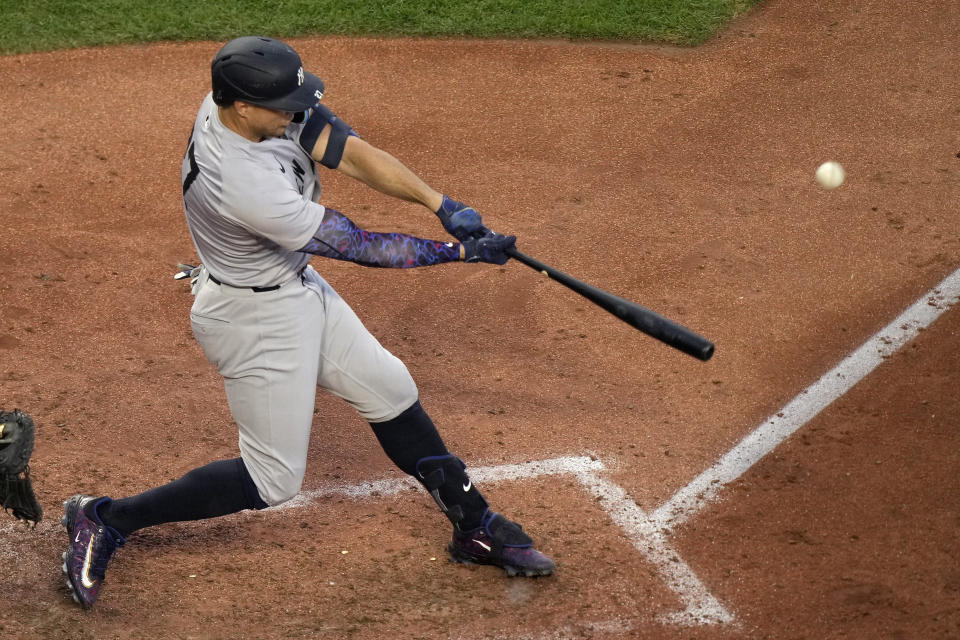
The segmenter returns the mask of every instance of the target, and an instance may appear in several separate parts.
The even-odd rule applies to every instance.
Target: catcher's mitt
[[[28,463],[34,447],[35,425],[28,415],[18,410],[12,412],[0,411],[0,505],[18,519],[38,523],[42,517],[42,509],[36,499],[30,478]]]

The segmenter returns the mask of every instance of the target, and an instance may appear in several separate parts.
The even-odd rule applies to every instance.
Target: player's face
[[[252,133],[262,139],[273,137],[277,137],[283,134],[286,128],[292,120],[294,113],[287,111],[279,111],[255,105],[247,105],[246,114],[247,123]]]
[[[263,117],[264,127],[264,137],[276,137],[282,135],[292,120],[294,113],[287,111],[278,111],[265,108],[261,110],[265,112]]]

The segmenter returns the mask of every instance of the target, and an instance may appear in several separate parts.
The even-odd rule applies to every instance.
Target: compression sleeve
[[[406,268],[429,266],[460,260],[460,245],[456,243],[428,240],[404,234],[372,232],[360,228],[347,217],[338,211],[328,208],[323,219],[313,237],[300,251],[324,257],[347,261],[371,267]]]

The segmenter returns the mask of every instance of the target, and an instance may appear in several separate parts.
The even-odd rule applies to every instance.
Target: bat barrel
[[[710,341],[687,328],[635,303],[590,285],[539,261],[511,247],[506,254],[522,263],[546,275],[616,316],[631,326],[664,343],[702,361],[707,361],[714,355],[715,345]]]

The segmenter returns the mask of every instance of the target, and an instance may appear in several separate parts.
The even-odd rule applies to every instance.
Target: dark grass
[[[513,38],[553,38],[658,43],[693,46],[704,42],[733,18],[747,11],[760,0],[331,0],[232,0],[221,2],[198,2],[191,0],[122,1],[118,0],[0,0],[0,53],[18,53],[89,46],[140,43],[156,41],[226,40],[239,35],[257,34],[281,37],[320,35]]]

